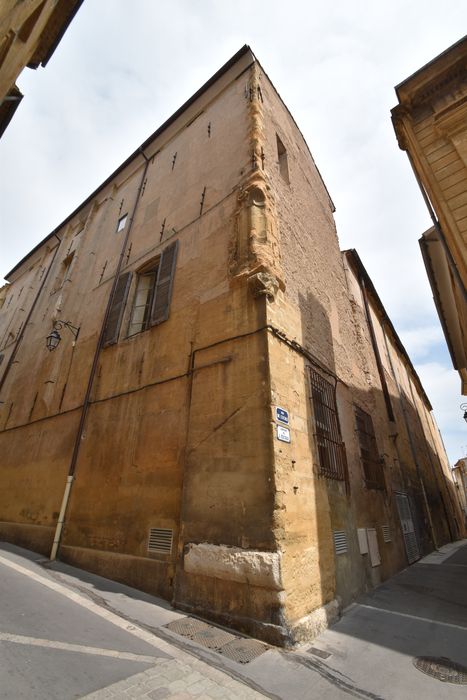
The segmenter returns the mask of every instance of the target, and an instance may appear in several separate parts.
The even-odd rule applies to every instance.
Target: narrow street
[[[465,698],[467,675],[454,674],[448,683],[421,672],[414,664],[415,657],[434,657],[467,667],[467,541],[450,544],[397,575],[350,607],[340,621],[309,644],[295,651],[286,651],[261,645],[174,611],[167,603],[130,588],[57,562],[47,563],[41,556],[5,543],[0,546],[0,699],[67,700],[73,698],[141,698],[183,700],[190,698],[282,698],[286,700],[360,698],[398,700],[413,698]]]

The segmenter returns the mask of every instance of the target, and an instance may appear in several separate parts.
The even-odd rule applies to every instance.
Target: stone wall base
[[[341,614],[341,601],[337,598],[312,611],[311,613],[296,621],[290,626],[290,637],[294,645],[306,643],[310,641],[332,624],[338,620]]]
[[[138,589],[155,596],[160,596],[166,600],[172,601],[174,566],[172,562],[166,562],[114,552],[62,545],[59,550],[58,558],[62,561],[109,579],[119,582]]]
[[[0,521],[0,540],[5,541],[35,552],[42,554],[47,557],[50,555],[55,531],[55,527],[31,524],[27,523],[17,523]]]

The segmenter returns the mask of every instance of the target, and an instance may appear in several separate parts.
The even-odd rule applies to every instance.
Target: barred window
[[[318,449],[319,467],[319,473],[329,478],[340,480],[347,480],[347,468],[345,447],[341,436],[336,404],[335,387],[327,381],[312,368],[309,368],[312,400],[314,412],[315,434]]]
[[[360,449],[360,453],[366,486],[373,489],[385,489],[385,485],[382,464],[379,455],[372,419],[370,415],[357,406],[355,408],[356,426]]]

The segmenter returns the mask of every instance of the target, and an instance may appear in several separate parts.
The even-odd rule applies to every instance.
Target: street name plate
[[[291,442],[290,434],[290,430],[287,428],[283,426],[279,425],[277,425],[277,438],[281,441],[289,443]]]
[[[283,408],[279,407],[276,407],[276,420],[280,422],[288,425],[289,423],[289,412]]]

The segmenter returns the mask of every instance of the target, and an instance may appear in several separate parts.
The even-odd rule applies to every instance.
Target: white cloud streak
[[[236,4],[211,0],[176,0],[164,3],[147,0],[85,0],[46,69],[24,71],[18,82],[26,96],[0,142],[0,272],[4,273],[50,232],[244,43],[250,44],[298,123],[312,151],[337,208],[336,220],[342,248],[356,247],[396,327],[411,329],[404,337],[419,359],[428,358],[439,348],[438,322],[418,247],[418,238],[431,224],[405,155],[398,148],[390,119],[390,108],[397,103],[393,87],[458,39],[467,19],[465,0],[449,0],[449,10],[434,0],[351,1],[291,0],[285,5],[277,0],[237,0]],[[439,386],[435,392],[448,403],[458,402],[454,374],[443,392]],[[449,361],[443,359],[439,371],[449,372]],[[427,378],[435,380],[435,366]]]

